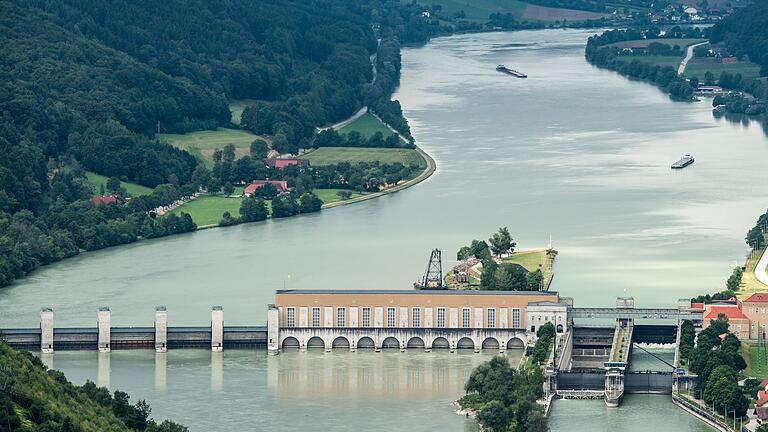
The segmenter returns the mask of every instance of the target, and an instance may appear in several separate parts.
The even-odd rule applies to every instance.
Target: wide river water
[[[459,247],[507,225],[521,248],[544,247],[551,237],[559,252],[553,289],[574,297],[577,306],[609,306],[621,295],[632,295],[641,306],[672,306],[678,298],[720,289],[733,266],[744,259],[744,234],[766,206],[768,141],[760,126],[713,119],[708,101],[690,104],[673,102],[653,86],[592,67],[584,61],[583,49],[590,30],[548,30],[464,35],[435,39],[425,46],[403,49],[402,85],[395,96],[402,104],[418,143],[438,161],[437,173],[420,185],[392,195],[307,216],[195,233],[90,253],[47,267],[0,293],[0,327],[36,327],[41,305],[55,308],[57,326],[94,325],[97,306],[111,306],[114,325],[151,325],[155,304],[168,306],[170,325],[205,325],[213,304],[223,305],[227,324],[262,324],[276,288],[408,288],[424,269],[431,248],[442,248],[447,268]],[[300,427],[331,430],[391,429],[420,430],[461,430],[475,426],[451,413],[450,401],[459,395],[470,368],[487,357],[417,353],[380,355],[295,353],[268,359],[259,351],[230,351],[218,356],[192,350],[170,352],[160,359],[150,352],[116,352],[105,359],[91,352],[56,352],[53,362],[77,383],[88,377],[150,401],[158,417],[173,417],[198,431],[231,429],[294,430]],[[557,431],[705,430],[703,426],[672,406],[667,398],[634,396],[617,410],[607,410],[601,402],[557,402],[550,425]],[[673,171],[668,167],[683,153],[694,153],[697,163],[683,171]],[[513,79],[494,70],[499,63],[527,72],[529,79]]]

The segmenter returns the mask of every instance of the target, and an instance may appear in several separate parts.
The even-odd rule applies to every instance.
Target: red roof
[[[757,396],[756,406],[759,407],[763,406],[767,401],[768,403],[768,393],[763,390],[759,390]]]
[[[717,319],[719,315],[723,315],[729,319],[748,319],[744,314],[741,309],[735,306],[716,305],[710,305],[705,311],[704,315],[704,319]]]
[[[288,158],[269,158],[265,160],[266,165],[278,169],[282,169],[288,166],[297,165],[304,167],[309,167],[309,160],[304,159]]]
[[[758,292],[760,293],[755,293],[743,301],[743,302],[760,303],[768,303],[768,293],[764,292]]]
[[[278,192],[278,194],[284,194],[290,190],[288,186],[287,181],[265,180],[256,180],[249,185],[244,188],[244,195],[252,195],[258,189],[262,187],[267,184],[271,184],[274,185]]]
[[[97,207],[101,205],[119,204],[122,202],[118,198],[113,195],[104,195],[100,196],[93,196],[91,199],[92,204]]]
[[[691,309],[698,310],[703,310],[704,308],[704,303],[702,302],[692,302],[691,305]]]

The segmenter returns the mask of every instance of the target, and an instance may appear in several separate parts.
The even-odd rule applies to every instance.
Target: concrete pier
[[[100,352],[107,353],[111,351],[111,312],[109,307],[99,307],[97,318],[98,330],[98,348]]]
[[[43,308],[40,313],[40,349],[43,354],[53,353],[53,338],[54,318],[54,314],[52,308]]]
[[[165,353],[167,350],[167,311],[165,306],[157,306],[155,312],[155,319],[154,323],[155,335],[155,350],[159,353]]]
[[[277,355],[280,349],[279,322],[279,310],[274,304],[270,304],[268,308],[267,323],[268,332],[267,337],[268,341],[267,346],[269,355]]]
[[[211,313],[211,351],[223,351],[224,345],[224,327],[223,308],[220,306],[213,306]]]

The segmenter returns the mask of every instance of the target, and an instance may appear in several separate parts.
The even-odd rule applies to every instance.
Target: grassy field
[[[231,198],[220,195],[203,195],[175,209],[171,212],[178,215],[182,212],[189,213],[194,222],[199,226],[217,224],[221,219],[224,212],[228,210],[233,217],[239,217],[239,211],[241,204],[241,198]]]
[[[521,1],[515,0],[442,0],[438,3],[442,6],[442,15],[450,16],[454,13],[464,11],[467,20],[484,23],[488,21],[489,15],[494,12],[511,13],[516,17],[521,17],[525,10],[527,5]],[[410,3],[410,0],[401,0],[402,3]]]
[[[252,102],[252,100],[234,100],[230,102],[229,108],[232,114],[231,122],[236,125],[240,124],[241,115],[243,111],[248,104]]]
[[[383,163],[392,163],[399,162],[407,166],[413,164],[417,165],[422,169],[426,167],[426,163],[416,150],[410,149],[370,148],[353,148],[323,147],[305,154],[302,157],[310,160],[311,164],[315,166],[329,165],[341,162],[348,162],[352,163],[376,161]]]
[[[442,6],[442,16],[449,16],[460,11],[464,12],[468,21],[483,23],[487,22],[490,14],[497,12],[504,13],[511,13],[517,19],[552,22],[558,20],[577,21],[587,19],[595,19],[604,15],[586,11],[537,6],[518,0],[442,0],[438,3]],[[400,0],[404,3],[410,3],[410,0]]]
[[[326,204],[336,202],[341,200],[337,194],[340,190],[341,191],[345,189],[316,189],[312,191]],[[370,194],[366,192],[364,193],[358,192],[352,192],[350,199],[353,199]]]
[[[739,298],[743,299],[755,292],[763,292],[768,291],[768,287],[759,281],[756,277],[754,271],[757,264],[761,256],[763,250],[751,253],[747,258],[744,271],[737,295]]]
[[[217,224],[221,219],[224,212],[228,210],[233,217],[240,217],[239,210],[243,199],[239,196],[234,196],[242,194],[242,187],[236,188],[235,195],[229,197],[222,195],[204,195],[181,206],[170,212],[178,215],[182,212],[190,214],[193,220],[198,226],[213,225]],[[325,204],[336,202],[341,200],[336,193],[343,189],[316,189],[313,191]],[[369,193],[352,192],[351,198],[355,198],[366,195]],[[267,200],[266,202],[268,210],[271,214],[271,202]]]
[[[711,72],[717,79],[722,72],[734,73],[741,73],[743,78],[754,78],[759,77],[760,66],[754,63],[748,62],[742,62],[734,64],[730,64],[711,62],[704,59],[693,59],[687,66],[684,74],[689,77],[698,77],[701,81],[707,72]]]
[[[758,351],[756,346],[750,345],[743,342],[740,349],[743,357],[747,363],[747,367],[744,371],[744,375],[762,379],[768,376],[768,366],[766,366],[765,358],[762,359],[762,364],[759,364],[758,359]]]
[[[259,136],[243,130],[223,128],[219,128],[213,131],[200,131],[183,134],[161,134],[161,138],[167,141],[172,145],[186,150],[202,160],[208,165],[213,166],[212,157],[213,153],[216,148],[222,148],[228,144],[234,144],[236,151],[236,159],[249,154],[250,148],[250,143]]]
[[[341,128],[338,132],[344,134],[353,131],[359,132],[363,137],[368,138],[375,134],[377,132],[381,132],[385,138],[396,133],[390,129],[376,117],[370,113],[366,113],[351,123]]]
[[[121,186],[124,187],[130,196],[150,195],[154,190],[138,184],[128,182],[121,182]],[[106,190],[106,184],[108,177],[97,174],[93,172],[87,171],[86,176],[88,182],[92,184],[94,188],[94,193],[97,194],[100,192],[100,186],[103,184]]]
[[[694,38],[689,39],[650,39],[636,40],[624,41],[611,44],[608,46],[613,46],[621,48],[646,48],[650,43],[655,42],[661,43],[670,46],[679,45],[681,48],[701,42],[705,42],[707,39]]]
[[[670,66],[676,68],[678,67],[683,58],[682,56],[635,56],[633,57],[626,57],[626,61],[630,62],[633,60],[637,60],[643,63],[649,63],[654,65],[665,66]]]
[[[534,271],[543,265],[546,252],[544,249],[539,250],[522,252],[515,252],[510,256],[503,259],[504,262],[509,263],[515,263],[521,265],[529,271]]]

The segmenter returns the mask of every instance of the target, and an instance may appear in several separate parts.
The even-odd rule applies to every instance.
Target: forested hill
[[[715,25],[711,30],[710,39],[712,43],[724,43],[729,52],[739,57],[746,55],[750,61],[761,65],[761,76],[768,76],[768,2],[762,1],[754,1],[749,5],[739,10]]]
[[[54,370],[47,370],[40,360],[28,352],[20,352],[10,349],[4,342],[0,341],[0,431],[118,432],[142,431],[151,432],[187,432],[187,428],[167,420],[158,424],[149,417],[151,410],[144,400],[131,405],[127,393],[116,391],[113,396],[106,388],[100,388],[89,382],[82,386],[76,386],[70,383],[61,372]]]
[[[196,228],[189,217],[152,219],[147,211],[199,190],[193,174],[200,164],[191,154],[156,140],[156,130],[170,134],[230,125],[229,100],[241,98],[251,99],[263,109],[250,117],[265,134],[282,133],[294,146],[311,137],[314,127],[344,118],[372,99],[388,100],[397,82],[399,62],[399,50],[395,49],[381,70],[376,89],[370,85],[372,73],[369,57],[377,48],[372,21],[384,4],[374,0],[352,2],[345,0],[114,0],[110,2],[21,0],[0,0],[0,286],[5,286],[38,267],[80,252],[186,231]],[[89,199],[98,192],[85,180],[85,170],[154,188],[152,196],[136,197],[125,205],[96,208]],[[430,35],[423,24],[410,26],[408,16],[417,13],[404,6],[405,18],[398,18],[399,3],[392,3],[396,14],[387,17],[386,29],[413,27],[414,39]],[[381,110],[399,116],[399,106],[380,101]]]

